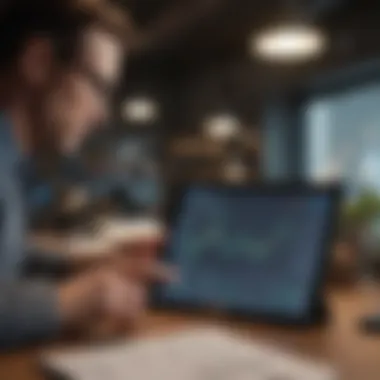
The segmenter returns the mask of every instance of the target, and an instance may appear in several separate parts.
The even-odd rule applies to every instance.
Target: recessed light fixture
[[[268,29],[253,37],[251,44],[251,51],[257,56],[263,59],[274,61],[291,62],[304,61],[318,56],[323,53],[326,46],[326,39],[322,32],[310,25],[302,24],[285,24],[272,28]]]
[[[221,114],[208,117],[204,122],[204,134],[210,138],[214,140],[225,141],[230,139],[239,133],[240,129],[240,122],[235,116],[227,114]]]
[[[141,97],[136,98],[132,98],[128,99],[123,103],[122,108],[122,116],[124,120],[134,123],[144,124],[149,123],[154,121],[158,118],[159,110],[158,104],[153,100],[149,98]]]

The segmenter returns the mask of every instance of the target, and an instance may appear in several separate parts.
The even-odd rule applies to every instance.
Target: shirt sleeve
[[[55,337],[59,330],[60,322],[58,310],[56,287],[48,283],[32,281],[0,281],[0,348],[3,349],[15,348],[30,343]]]
[[[22,269],[22,275],[27,278],[37,278],[39,277],[48,278],[52,280],[58,280],[66,278],[70,274],[72,273],[72,266],[67,259],[59,255],[52,253],[41,252],[36,249],[28,248]]]
[[[16,188],[5,186],[9,178],[1,176],[0,193],[0,311],[0,349],[16,348],[32,342],[54,338],[60,330],[61,323],[59,314],[58,291],[54,283],[23,280],[20,274],[20,266],[24,261],[24,233],[22,220],[23,216],[19,201],[16,197]]]

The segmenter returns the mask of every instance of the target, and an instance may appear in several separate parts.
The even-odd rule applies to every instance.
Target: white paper
[[[74,258],[94,257],[94,258],[106,256],[111,254],[113,246],[112,242],[101,237],[97,235],[93,236],[82,234],[83,235],[78,234],[74,235],[67,239],[67,249],[64,255],[71,256]]]
[[[86,351],[73,351],[66,353],[51,353],[44,356],[43,361],[45,365],[75,380],[124,380],[128,379],[149,380],[323,380],[332,380],[337,378],[332,368],[326,365],[301,358],[296,355],[248,340],[242,339],[227,331],[211,328],[203,328],[172,335],[163,338],[147,339],[127,342],[122,344],[100,348],[93,348]]]
[[[148,239],[146,240],[161,238],[163,234],[163,229],[161,224],[155,220],[146,218],[147,219],[134,219],[130,220],[118,219],[108,219],[100,223],[99,233],[102,237],[104,239],[115,242],[122,241],[133,242],[140,241],[143,239]]]
[[[94,259],[106,257],[114,252],[116,247],[121,244],[129,244],[162,239],[164,231],[163,226],[157,221],[153,219],[125,219],[107,218],[99,222],[99,226],[94,234],[86,233],[74,233],[66,238],[58,237],[38,237],[31,240],[31,245],[43,253],[44,252],[49,255],[56,254],[59,256],[65,256],[79,259],[84,258],[89,259],[94,258]]]

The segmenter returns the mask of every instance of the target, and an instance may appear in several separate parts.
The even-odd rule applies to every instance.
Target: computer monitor
[[[153,301],[156,306],[198,310],[214,308],[238,315],[263,318],[269,321],[280,322],[308,323],[321,318],[322,287],[332,240],[338,205],[339,189],[304,185],[267,185],[243,187],[232,187],[199,184],[184,187],[177,194],[170,207],[171,234],[163,253],[164,259],[178,268],[181,281],[157,286],[154,292]]]

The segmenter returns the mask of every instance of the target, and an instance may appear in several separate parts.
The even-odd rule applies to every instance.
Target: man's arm
[[[20,276],[20,268],[25,258],[24,253],[24,243],[23,214],[17,189],[5,172],[0,172],[0,179],[0,348],[16,347],[38,339],[47,339],[54,336],[59,329],[61,324],[59,318],[60,310],[58,309],[59,299],[58,289],[54,285],[47,283],[39,283],[32,281],[23,281]]]

